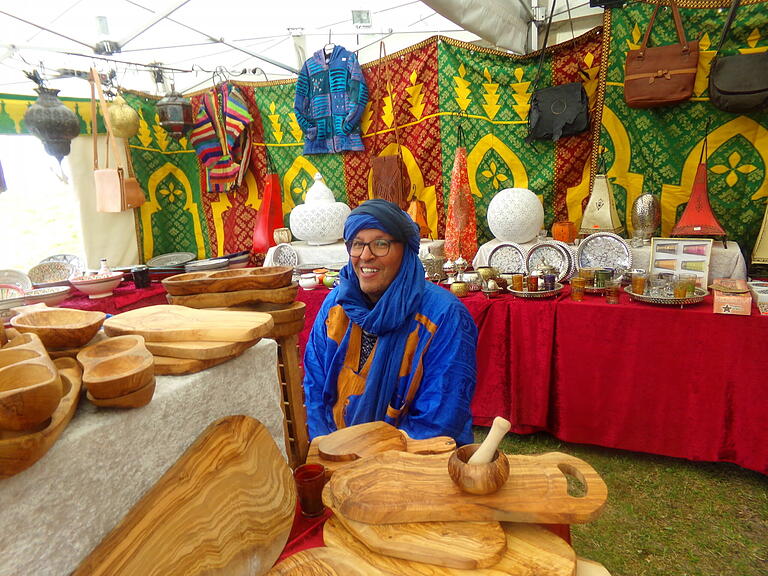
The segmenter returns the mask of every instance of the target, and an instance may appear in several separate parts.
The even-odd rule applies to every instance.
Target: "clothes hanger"
[[[324,52],[326,56],[328,56],[332,53],[335,48],[335,44],[331,42],[332,30],[329,30],[328,38],[328,42],[324,47]]]

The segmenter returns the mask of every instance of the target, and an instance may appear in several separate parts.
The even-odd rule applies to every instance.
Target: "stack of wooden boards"
[[[177,305],[157,305],[132,310],[113,316],[103,323],[104,332],[110,337],[130,335],[143,336],[145,346],[154,355],[154,371],[156,375],[193,373],[224,362],[239,355],[267,334],[273,327],[272,317],[267,313],[243,311],[200,310]]]
[[[266,313],[272,316],[273,326],[264,337],[275,339],[278,345],[278,364],[286,426],[287,451],[291,465],[295,467],[305,460],[309,443],[307,429],[302,387],[303,377],[300,366],[298,350],[298,335],[304,327],[305,313],[305,303],[295,301],[299,286],[292,281],[293,268],[287,266],[261,267],[179,274],[161,281],[168,293],[168,303],[199,309],[211,309],[229,311]],[[158,356],[179,357],[181,353],[178,349],[159,348],[149,343],[148,347]]]
[[[599,516],[607,497],[607,488],[598,474],[585,461],[560,453],[551,453],[534,456],[508,455],[511,476],[499,491],[484,496],[462,492],[448,474],[449,453],[411,453],[407,439],[404,446],[391,431],[372,423],[341,430],[325,437],[313,439],[307,460],[335,464],[329,468],[332,475],[324,490],[323,501],[335,514],[324,525],[324,540],[327,547],[305,550],[276,565],[269,574],[389,574],[456,575],[468,573],[497,576],[504,574],[554,576],[573,576],[576,572],[576,554],[567,542],[539,524],[566,524],[588,522]],[[578,478],[587,494],[576,496],[570,494],[567,475]],[[314,567],[320,565],[327,571],[318,573]],[[350,571],[349,566],[357,566],[358,572]]]
[[[82,370],[73,358],[59,358],[52,361],[37,334],[30,333],[17,335],[0,349],[0,478],[12,476],[26,469],[42,457],[59,437],[71,419],[77,407],[80,394]]]

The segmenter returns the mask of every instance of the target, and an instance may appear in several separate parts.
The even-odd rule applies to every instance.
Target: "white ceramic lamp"
[[[536,195],[530,190],[522,188],[508,188],[502,190],[495,195],[489,204],[487,212],[487,221],[490,230],[497,240],[520,243],[526,243],[534,239],[539,230],[544,227],[544,211],[542,203]]]
[[[312,245],[320,245],[333,243],[343,237],[344,224],[351,211],[347,204],[335,201],[333,193],[325,184],[321,175],[317,173],[315,177],[315,182],[306,193],[304,204],[297,205],[291,212],[290,219],[290,228],[293,236]]]

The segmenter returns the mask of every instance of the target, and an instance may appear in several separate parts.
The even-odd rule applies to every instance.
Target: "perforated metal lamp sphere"
[[[173,89],[172,92],[157,102],[156,107],[160,126],[168,132],[173,137],[177,139],[181,138],[193,127],[193,121],[192,106],[190,100],[184,97]]]
[[[29,132],[41,140],[47,153],[61,162],[62,158],[70,153],[71,140],[80,134],[80,123],[76,114],[62,103],[57,96],[59,90],[40,87],[35,90],[40,97],[26,111],[24,117],[24,125]]]

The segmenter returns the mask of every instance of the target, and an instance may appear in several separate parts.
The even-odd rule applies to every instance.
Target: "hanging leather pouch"
[[[726,112],[739,113],[745,113],[756,112],[768,108],[768,52],[719,56],[720,50],[728,34],[734,19],[740,0],[733,0],[726,22],[722,31],[716,54],[710,65],[709,82],[709,95],[711,103],[717,108]]]
[[[699,53],[698,41],[687,41],[685,36],[679,11],[675,0],[669,0],[679,41],[677,44],[651,47],[647,46],[652,28],[659,9],[659,3],[655,6],[640,48],[628,51],[625,63],[624,94],[625,101],[628,107],[642,109],[671,105],[689,100],[692,95],[698,63]]]

